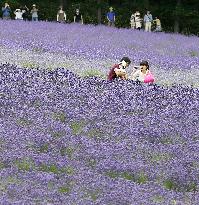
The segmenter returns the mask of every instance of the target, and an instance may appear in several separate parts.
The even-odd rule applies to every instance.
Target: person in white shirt
[[[22,9],[17,9],[14,11],[15,17],[15,19],[18,20],[23,20],[23,16],[22,18],[23,12],[20,10]]]
[[[149,65],[147,61],[143,61],[141,62],[139,67],[135,67],[137,70],[133,73],[131,78],[133,81],[137,81],[147,83],[153,83],[154,81],[154,77],[150,71],[149,70]]]
[[[141,29],[142,25],[142,19],[140,15],[140,12],[138,11],[136,11],[134,15],[135,19],[135,28],[139,30]]]
[[[135,16],[134,12],[131,16],[130,21],[131,29],[135,29]]]

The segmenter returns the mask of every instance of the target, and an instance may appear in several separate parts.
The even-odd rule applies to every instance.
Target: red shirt
[[[119,69],[119,64],[115,64],[111,69],[109,72],[108,76],[108,80],[112,80],[116,78],[118,78],[118,77],[115,72],[115,70],[114,72],[115,68]]]

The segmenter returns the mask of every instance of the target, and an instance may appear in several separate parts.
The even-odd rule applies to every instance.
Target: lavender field
[[[0,62],[0,129],[0,204],[33,205],[129,205],[199,205],[199,91],[198,87],[199,61],[199,39],[195,37],[189,37],[173,34],[151,34],[123,29],[108,28],[104,26],[80,25],[70,24],[66,25],[44,22],[33,23],[29,22],[0,21],[1,28],[0,37]],[[151,70],[155,75],[157,84],[151,85],[138,84],[130,80],[110,82],[106,80],[106,75],[111,65],[118,61],[123,56],[129,56],[136,66],[143,59],[148,60],[151,66]]]

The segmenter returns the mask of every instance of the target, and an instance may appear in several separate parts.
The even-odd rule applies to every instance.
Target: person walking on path
[[[32,21],[38,21],[38,9],[37,9],[35,4],[33,4],[32,7],[32,9],[30,13],[31,13],[32,17]]]
[[[2,16],[4,20],[8,20],[11,19],[10,13],[11,15],[11,10],[9,4],[7,3],[6,2],[4,7],[2,7],[2,13],[3,15]]]
[[[153,20],[152,16],[150,12],[151,11],[147,11],[147,12],[144,16],[145,31],[147,32],[151,32],[151,28]]]
[[[114,27],[115,25],[116,15],[114,11],[113,12],[113,7],[111,7],[110,6],[109,11],[107,14],[108,26]]]
[[[66,22],[66,15],[65,10],[64,12],[62,7],[61,6],[57,14],[57,22],[62,23]]]

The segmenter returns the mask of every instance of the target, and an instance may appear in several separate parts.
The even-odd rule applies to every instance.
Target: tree
[[[175,33],[179,33],[180,29],[180,16],[179,18],[181,5],[181,0],[177,0],[176,9],[175,7],[175,12],[174,27],[174,31]]]
[[[98,24],[101,24],[102,13],[101,4],[102,3],[101,0],[97,0],[97,16]]]

